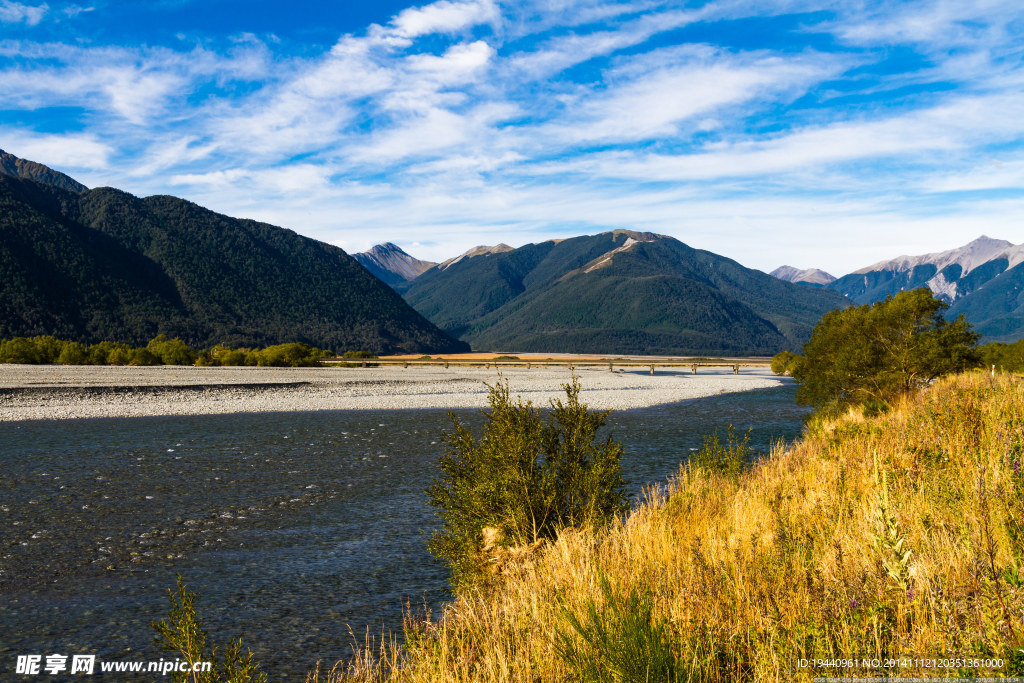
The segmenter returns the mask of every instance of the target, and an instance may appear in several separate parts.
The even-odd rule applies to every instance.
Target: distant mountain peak
[[[87,191],[89,188],[68,176],[39,163],[17,157],[0,149],[0,174],[32,180],[79,193]]]
[[[513,248],[506,244],[502,243],[494,246],[481,245],[474,247],[457,256],[442,262],[437,267],[441,270],[445,270],[464,259],[483,255],[501,253],[513,251]]]
[[[817,268],[799,269],[791,266],[785,265],[774,270],[769,274],[774,277],[790,282],[797,283],[805,283],[821,285],[826,285],[837,279],[833,275]]]
[[[391,286],[413,280],[425,271],[438,264],[433,262],[423,261],[410,255],[394,243],[387,242],[373,246],[370,250],[352,255],[355,259],[377,277]]]
[[[642,232],[626,229],[616,229],[610,232],[614,236],[623,235],[637,242],[652,242],[657,240],[666,238],[666,236],[650,232]]]
[[[963,313],[987,341],[1013,341],[1024,337],[1024,301],[1020,294],[1024,287],[1024,245],[1015,245],[1008,241],[982,235],[958,248],[915,256],[905,255],[879,262],[846,275],[830,284],[828,288],[844,294],[859,304],[869,304],[911,289],[924,287],[951,306],[945,316],[951,319]]]
[[[853,274],[864,274],[879,271],[906,272],[923,265],[934,265],[939,272],[952,265],[958,265],[961,270],[960,277],[964,276],[979,267],[996,259],[1006,258],[1008,262],[1007,268],[1011,268],[1024,261],[1024,245],[1015,245],[1007,240],[994,239],[983,235],[960,247],[945,251],[914,256],[904,255],[885,261],[879,262],[853,272]]]

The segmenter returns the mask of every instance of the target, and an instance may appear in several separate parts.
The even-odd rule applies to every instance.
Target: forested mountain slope
[[[507,251],[481,253],[440,268],[432,268],[415,279],[405,294],[407,301],[442,329],[471,343],[476,348],[514,351],[678,354],[701,353],[766,354],[800,347],[822,314],[849,302],[835,293],[785,282],[710,252],[694,249],[671,237],[621,230],[531,245]]]
[[[182,199],[166,196],[139,198],[112,188],[76,191],[0,173],[0,337],[47,334],[89,342],[107,339],[140,344],[159,333],[182,338],[194,346],[221,344],[263,346],[297,340],[337,351],[349,350],[433,352],[466,350],[467,346],[446,336],[339,248],[267,224],[220,215]]]

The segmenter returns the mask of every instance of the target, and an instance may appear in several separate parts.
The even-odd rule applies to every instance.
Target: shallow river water
[[[399,628],[404,604],[439,606],[447,598],[445,570],[425,550],[426,535],[438,526],[423,492],[435,474],[441,434],[450,424],[444,410],[394,410],[102,419],[0,424],[0,679],[11,675],[17,654],[96,654],[100,660],[155,660],[168,656],[153,643],[152,621],[168,615],[168,592],[179,573],[198,597],[197,606],[215,644],[240,635],[273,680],[300,680],[318,659],[330,663],[351,653],[351,635]],[[751,445],[765,451],[772,440],[796,438],[805,412],[794,404],[791,386],[611,414],[610,423],[625,446],[623,471],[634,493],[673,474],[707,433],[734,425],[740,433],[752,426]],[[460,418],[479,425],[479,411],[458,411]]]

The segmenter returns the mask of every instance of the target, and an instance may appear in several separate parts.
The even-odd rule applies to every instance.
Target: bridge
[[[767,357],[727,358],[681,357],[650,357],[628,356],[624,357],[570,356],[553,357],[543,356],[521,356],[486,354],[465,354],[461,355],[429,357],[394,356],[375,358],[347,358],[337,357],[323,360],[324,365],[336,365],[344,367],[365,367],[400,366],[405,368],[421,366],[460,367],[484,367],[488,368],[517,367],[528,369],[547,367],[607,367],[612,373],[616,369],[649,368],[651,374],[655,374],[657,369],[686,368],[696,375],[699,368],[723,367],[732,369],[734,374],[738,374],[741,368],[749,367],[764,368],[770,367],[771,359]]]

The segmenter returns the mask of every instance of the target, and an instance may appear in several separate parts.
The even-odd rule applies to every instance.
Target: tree
[[[64,343],[63,347],[56,361],[58,364],[67,365],[82,365],[87,364],[89,357],[87,349],[82,343],[68,341]]]
[[[801,356],[787,350],[785,350],[772,357],[771,364],[771,369],[774,374],[779,375],[792,374]]]
[[[604,522],[628,509],[620,467],[622,447],[609,436],[598,442],[597,432],[605,423],[608,412],[593,412],[579,401],[580,384],[574,374],[571,383],[564,385],[567,400],[554,400],[547,421],[531,402],[512,401],[507,381],[488,386],[490,410],[483,413],[487,421],[482,436],[478,439],[452,414],[453,432],[442,435],[448,452],[439,461],[442,474],[428,490],[429,501],[445,524],[429,541],[429,549],[451,567],[454,587],[476,584],[482,578],[487,559],[485,548],[491,545],[508,548],[526,546],[557,537],[558,530],[570,526]],[[491,530],[485,540],[485,529]]]
[[[197,356],[186,343],[179,338],[169,339],[163,334],[159,334],[148,343],[147,350],[163,364],[168,365],[193,365]]]
[[[979,359],[976,347],[979,337],[962,315],[952,322],[946,321],[941,313],[949,306],[933,296],[927,288],[903,292],[873,304],[832,311],[820,319],[803,351],[803,356],[791,370],[798,383],[797,401],[820,408],[836,408],[852,403],[865,403],[883,406],[899,395],[925,385],[940,376],[975,366]]]

